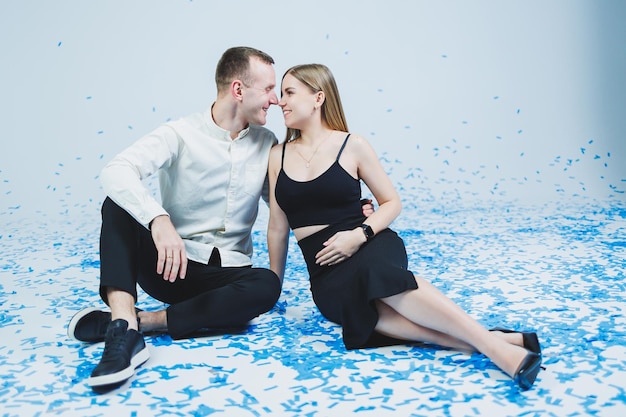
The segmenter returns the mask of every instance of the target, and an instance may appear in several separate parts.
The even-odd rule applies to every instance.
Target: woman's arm
[[[281,153],[282,152],[281,145],[277,145],[271,150],[268,168],[269,190],[269,201],[270,213],[268,225],[267,236],[268,249],[269,253],[270,269],[277,274],[282,284],[284,277],[284,273],[288,248],[289,228],[288,222],[285,214],[277,203],[275,196],[275,189],[278,173],[280,169]]]
[[[393,184],[383,168],[376,153],[373,148],[366,139],[357,135],[351,138],[350,150],[355,159],[358,174],[373,194],[379,206],[379,208],[366,219],[366,223],[371,226],[375,233],[388,227],[399,214],[402,208],[400,198]]]

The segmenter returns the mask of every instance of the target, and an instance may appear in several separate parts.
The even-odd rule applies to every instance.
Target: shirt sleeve
[[[124,209],[143,226],[148,228],[151,221],[159,215],[169,215],[142,181],[161,169],[170,166],[176,160],[179,150],[179,138],[175,131],[167,125],[163,125],[140,139],[117,155],[102,169],[100,177],[101,183],[106,194],[117,204]]]

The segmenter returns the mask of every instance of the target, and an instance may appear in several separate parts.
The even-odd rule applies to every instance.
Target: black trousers
[[[107,197],[102,206],[102,224],[100,240],[100,295],[107,305],[107,287],[112,287],[131,294],[137,300],[137,283],[150,296],[169,305],[166,312],[169,332],[173,338],[178,339],[186,337],[201,329],[215,329],[242,326],[255,317],[270,310],[279,298],[281,287],[278,277],[269,269],[245,267],[223,267],[211,264],[219,263],[219,256],[213,256],[209,265],[189,261],[185,280],[178,279],[172,283],[163,279],[162,275],[156,273],[157,251],[150,232],[124,210]]]

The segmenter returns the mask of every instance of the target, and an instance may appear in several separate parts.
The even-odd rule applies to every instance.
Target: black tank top
[[[289,225],[293,229],[305,226],[333,224],[362,221],[361,194],[360,180],[353,178],[338,162],[350,135],[348,134],[342,145],[335,161],[326,171],[314,179],[302,182],[293,180],[285,173],[283,166],[286,143],[283,144],[281,167],[277,180],[275,191],[275,195],[277,202],[288,218]]]

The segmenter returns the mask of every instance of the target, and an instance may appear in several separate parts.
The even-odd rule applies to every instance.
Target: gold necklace
[[[306,168],[310,168],[310,162],[316,154],[323,143],[330,137],[333,132],[332,129],[327,136],[321,141],[315,149],[313,153],[310,157],[309,159],[305,158],[296,147],[295,149],[298,154],[306,163]]]

